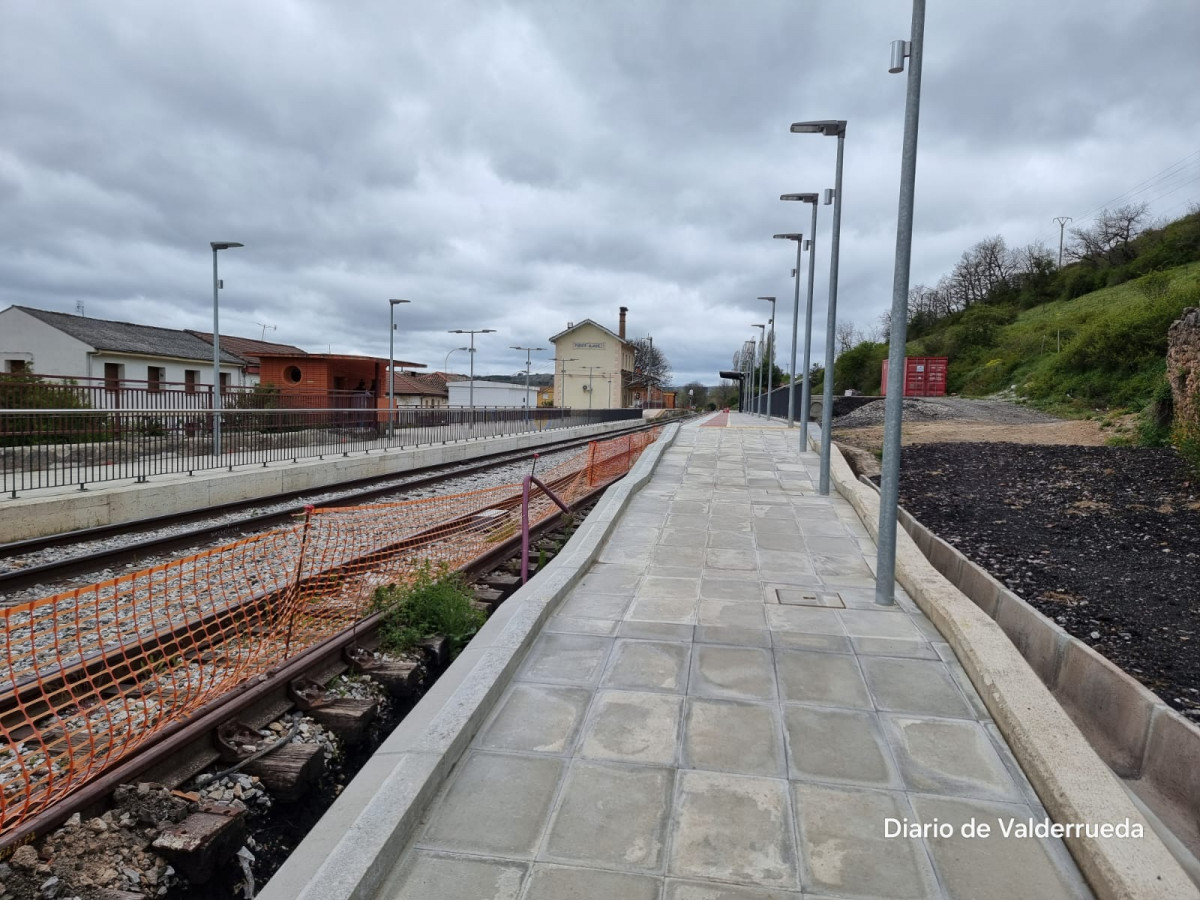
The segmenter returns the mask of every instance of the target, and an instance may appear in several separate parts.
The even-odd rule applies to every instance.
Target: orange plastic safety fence
[[[0,610],[5,671],[0,683],[0,837],[146,745],[164,728],[187,718],[211,702],[370,615],[375,588],[407,581],[425,561],[458,569],[520,531],[521,491],[518,483],[461,494],[381,505],[313,510],[294,525],[111,580]],[[592,444],[561,466],[536,474],[567,504],[626,473],[645,447],[657,438],[657,430]],[[558,509],[541,490],[531,493],[530,522],[535,524]]]

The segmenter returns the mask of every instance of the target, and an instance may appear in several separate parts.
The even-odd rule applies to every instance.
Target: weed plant
[[[471,605],[472,594],[461,573],[451,572],[444,562],[435,569],[426,559],[421,564],[411,582],[405,585],[389,585],[376,590],[373,600],[374,609],[384,613],[380,629],[380,650],[399,655],[411,652],[425,639],[443,634],[449,640],[451,657],[457,656],[486,620],[485,614]]]

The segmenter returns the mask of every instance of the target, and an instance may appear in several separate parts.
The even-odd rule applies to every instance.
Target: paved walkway
[[[493,714],[432,806],[379,897],[451,900],[756,900],[808,897],[1052,898],[1092,896],[1060,841],[1002,836],[1000,825],[1047,817],[949,648],[901,590],[899,606],[884,610],[873,604],[874,545],[847,502],[815,493],[816,454],[798,454],[796,433],[735,412],[726,427],[685,426],[648,484],[633,500],[602,555],[546,626]],[[953,830],[953,837],[888,835],[906,821]],[[988,839],[962,837],[961,826],[973,817],[992,826]]]

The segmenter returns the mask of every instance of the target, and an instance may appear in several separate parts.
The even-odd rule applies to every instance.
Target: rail
[[[225,397],[228,407],[217,412],[185,405],[135,409],[58,408],[32,409],[7,406],[15,397],[9,384],[0,398],[0,491],[15,499],[21,491],[77,485],[84,491],[89,484],[128,479],[144,482],[154,475],[179,474],[238,466],[352,454],[564,428],[642,418],[638,409],[577,410],[568,408],[399,408],[388,422],[388,410],[364,405],[320,405],[311,397],[303,398],[309,405],[293,407],[294,397],[245,392]],[[220,416],[220,441],[214,439],[214,416]],[[79,395],[81,404],[97,388]],[[61,402],[66,395],[54,394],[51,399]]]
[[[297,524],[165,564],[0,611],[0,643],[6,666],[0,673],[0,847],[14,839],[21,824],[150,745],[159,736],[222,697],[283,666],[305,650],[365,620],[374,610],[372,599],[377,586],[404,582],[425,563],[459,568],[520,531],[521,489],[517,484],[456,495],[374,506],[310,510]],[[657,435],[656,430],[594,443],[571,460],[545,473],[541,479],[567,504],[624,474]],[[530,521],[541,521],[558,508],[543,490],[530,498]]]

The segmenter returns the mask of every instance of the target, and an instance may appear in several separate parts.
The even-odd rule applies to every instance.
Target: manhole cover
[[[784,605],[791,605],[833,608],[845,608],[845,605],[838,592],[776,588],[777,603]]]

